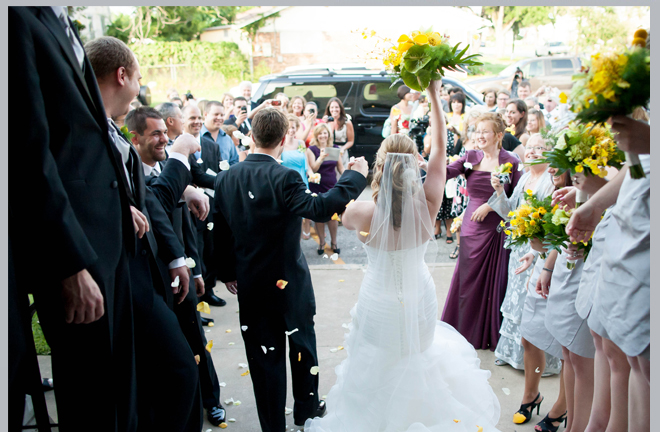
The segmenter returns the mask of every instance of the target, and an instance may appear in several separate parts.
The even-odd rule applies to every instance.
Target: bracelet
[[[547,271],[551,273],[554,271],[551,269],[550,269],[543,267],[542,271],[543,270]]]

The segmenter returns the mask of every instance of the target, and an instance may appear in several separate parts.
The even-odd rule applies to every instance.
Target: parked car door
[[[543,60],[532,60],[520,67],[523,72],[524,79],[528,80],[530,82],[531,88],[533,94],[538,88],[542,86],[546,78],[547,73],[545,65]]]
[[[277,93],[283,92],[290,98],[294,96],[303,96],[307,102],[312,101],[318,105],[319,111],[317,114],[318,119],[322,117],[328,102],[332,97],[337,97],[341,100],[345,107],[346,112],[352,116],[354,102],[354,98],[350,97],[351,91],[354,86],[354,82],[350,80],[344,81],[330,81],[326,78],[318,78],[296,77],[292,79],[280,80],[273,80],[268,82],[265,87],[263,93],[255,95],[259,98],[259,104],[265,100],[274,98]]]
[[[572,63],[578,59],[566,58],[560,58],[556,59],[546,59],[546,69],[550,71],[545,79],[545,85],[556,87],[561,90],[570,90],[572,86],[572,81],[571,79],[572,75],[576,73],[577,67]]]

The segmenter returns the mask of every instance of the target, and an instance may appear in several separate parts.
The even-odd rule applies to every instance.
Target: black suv
[[[252,95],[252,99],[260,102],[273,97],[278,93],[283,92],[290,98],[294,96],[302,96],[308,101],[314,101],[319,107],[318,119],[322,117],[327,103],[331,97],[337,97],[342,100],[346,111],[352,118],[355,134],[355,145],[349,150],[352,156],[364,156],[371,167],[375,154],[383,139],[381,134],[383,125],[389,115],[391,107],[399,102],[396,92],[398,85],[391,89],[391,76],[384,71],[369,69],[363,66],[325,67],[306,66],[290,68],[281,73],[264,76],[260,80],[260,85]],[[461,87],[466,96],[466,105],[483,104],[481,94],[467,85],[453,78],[443,78],[444,87]]]

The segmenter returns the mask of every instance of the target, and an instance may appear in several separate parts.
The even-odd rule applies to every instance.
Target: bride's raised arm
[[[431,120],[433,127],[431,139],[431,147],[430,156],[427,167],[427,174],[424,186],[424,190],[430,214],[434,220],[441,205],[444,193],[446,178],[446,164],[447,160],[446,151],[447,140],[446,119],[443,111],[441,97],[441,90],[442,80],[431,82],[428,88],[428,96],[431,103]]]

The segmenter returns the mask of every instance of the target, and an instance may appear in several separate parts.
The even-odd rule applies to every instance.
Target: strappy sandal
[[[542,420],[534,427],[535,431],[540,432],[557,432],[558,429],[563,421],[565,428],[567,424],[567,412],[566,412],[560,416],[556,418],[550,418],[548,413],[543,420]],[[552,423],[555,423],[558,422],[556,426]]]
[[[533,411],[536,407],[537,411],[537,416],[540,411],[540,406],[543,400],[539,391],[537,396],[533,401],[529,403],[521,404],[520,408],[513,416],[513,423],[518,424],[524,424],[530,421],[533,414]]]
[[[457,259],[459,255],[459,252],[460,244],[457,244],[453,252],[449,255],[450,259]]]
[[[448,244],[452,244],[454,241],[452,237],[451,236],[447,236],[446,243]]]
[[[334,253],[338,254],[340,253],[340,249],[338,248],[337,244],[335,244],[331,243],[331,247]]]
[[[309,240],[311,237],[311,233],[305,233],[303,230],[302,235],[302,239],[305,240]]]

